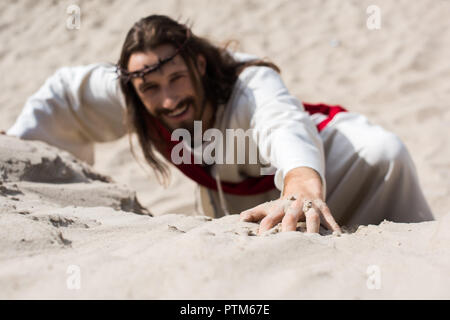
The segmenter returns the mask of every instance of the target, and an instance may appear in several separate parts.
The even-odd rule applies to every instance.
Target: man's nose
[[[165,109],[172,110],[175,108],[178,101],[177,94],[172,90],[165,88],[166,89],[162,89],[162,107]]]

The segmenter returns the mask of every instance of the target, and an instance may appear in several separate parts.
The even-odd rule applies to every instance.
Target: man
[[[204,213],[218,217],[230,213],[241,213],[242,220],[260,222],[260,234],[281,222],[283,231],[296,231],[297,221],[306,221],[307,232],[317,233],[321,224],[330,230],[340,232],[340,225],[376,224],[386,219],[399,222],[417,222],[434,219],[420,189],[413,163],[405,147],[396,136],[368,122],[364,116],[349,112],[338,106],[303,104],[288,92],[274,64],[247,55],[228,52],[193,34],[190,29],[165,16],[152,15],[137,22],[127,34],[117,68],[119,78],[113,65],[103,64],[61,69],[45,83],[43,87],[28,100],[22,113],[8,133],[26,139],[39,139],[64,149],[89,162],[93,161],[92,143],[114,140],[125,135],[126,129],[122,121],[126,114],[128,131],[136,133],[146,160],[164,182],[168,179],[167,167],[156,156],[155,152],[162,154],[185,174],[199,183]],[[244,148],[246,159],[251,157],[255,146],[259,161],[255,163],[198,161],[198,146],[212,149],[226,157],[235,154],[235,145],[228,142],[235,137],[226,136],[230,129],[249,132],[249,143]],[[195,137],[198,124],[215,138],[204,143]],[[173,141],[180,131],[194,136],[193,141],[182,144],[181,152],[177,141]],[[200,158],[204,160],[205,152],[200,152]],[[178,156],[191,161],[179,161]]]

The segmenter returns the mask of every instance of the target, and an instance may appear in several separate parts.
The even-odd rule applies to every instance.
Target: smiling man
[[[170,44],[162,44],[153,49],[134,53],[128,58],[128,65],[126,69],[121,70],[123,78],[127,79],[127,84],[133,76],[133,92],[137,93],[144,106],[151,115],[160,120],[171,130],[183,128],[193,131],[194,120],[205,121],[210,120],[213,114],[213,110],[210,102],[197,94],[190,77],[189,69],[179,54]],[[205,74],[206,64],[204,56],[199,56],[197,63],[201,76]]]
[[[339,106],[302,103],[290,94],[283,82],[276,65],[249,55],[231,52],[213,45],[206,39],[195,36],[188,27],[165,16],[152,15],[137,22],[127,34],[117,66],[102,64],[60,69],[41,89],[28,100],[22,113],[8,133],[26,139],[39,139],[69,151],[80,158],[93,163],[92,143],[117,139],[129,132],[136,133],[145,159],[161,179],[168,181],[168,167],[155,154],[159,153],[199,185],[203,213],[214,217],[240,213],[244,221],[260,222],[261,233],[281,222],[283,231],[296,231],[298,221],[306,221],[307,231],[317,233],[321,225],[332,231],[340,232],[340,225],[376,224],[386,219],[399,222],[417,222],[434,219],[420,188],[413,163],[404,145],[395,135],[371,123],[362,115],[350,112]],[[190,157],[196,157],[197,146],[208,146],[219,141],[200,141],[195,129],[199,122],[205,132],[216,132],[215,140],[221,140],[217,152],[234,159],[235,145],[225,142],[236,137],[225,132],[250,131],[244,153],[248,160],[255,149],[260,160],[256,163],[232,161],[224,163],[180,162],[174,161],[174,133],[183,129],[195,138],[182,149]]]

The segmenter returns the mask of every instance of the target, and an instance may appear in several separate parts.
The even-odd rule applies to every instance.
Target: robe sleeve
[[[249,67],[244,71],[243,80],[247,82],[242,93],[246,96],[250,110],[250,126],[253,130],[253,137],[257,143],[262,159],[276,169],[275,173],[274,182],[277,188],[282,191],[286,174],[291,170],[298,167],[308,167],[313,169],[321,176],[324,196],[326,191],[325,170],[325,158],[322,140],[315,125],[299,100],[290,94],[278,73],[269,67]]]
[[[113,65],[98,63],[85,66],[73,67],[65,67],[57,70],[54,75],[47,79],[43,86],[27,100],[23,109],[13,125],[7,132],[8,135],[16,136],[28,140],[40,140],[70,152],[79,158],[92,164],[94,160],[94,152],[93,143],[112,141],[125,135],[126,129],[124,122],[125,112],[125,103]]]

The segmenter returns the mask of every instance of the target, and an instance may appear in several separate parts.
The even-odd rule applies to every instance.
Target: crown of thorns
[[[142,78],[143,81],[146,75],[150,73],[158,70],[165,64],[171,61],[183,50],[190,39],[191,35],[190,30],[186,28],[186,39],[174,52],[174,53],[167,57],[162,59],[158,57],[158,61],[156,64],[148,66],[146,65],[142,69],[131,72],[123,68],[116,64],[116,72],[120,78],[127,82],[128,82],[135,78]]]

